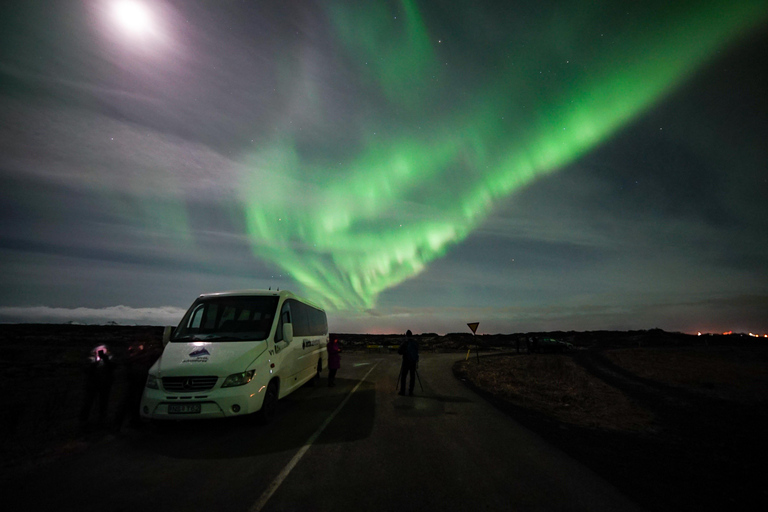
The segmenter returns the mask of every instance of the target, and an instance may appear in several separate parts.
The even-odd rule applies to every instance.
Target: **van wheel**
[[[322,359],[318,360],[316,376],[316,380],[319,380],[323,368],[322,367]]]
[[[267,386],[263,403],[261,409],[256,414],[260,423],[265,424],[270,422],[275,417],[278,399],[278,384],[273,380]]]

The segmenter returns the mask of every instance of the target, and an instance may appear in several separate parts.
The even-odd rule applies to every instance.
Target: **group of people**
[[[418,377],[417,372],[419,357],[419,350],[417,341],[414,338],[411,331],[407,330],[404,341],[399,345],[398,352],[402,357],[401,370],[399,378],[399,395],[405,395],[406,383],[408,376],[410,376],[408,391],[409,396],[414,396],[415,381]],[[341,353],[341,347],[338,339],[333,338],[327,345],[328,357],[328,368],[329,370],[328,387],[335,387],[335,379],[337,372],[340,367]]]
[[[81,428],[85,429],[88,425],[92,413],[95,409],[97,423],[101,428],[110,426],[108,419],[109,404],[112,399],[112,391],[116,370],[120,368],[120,374],[124,380],[121,400],[117,406],[111,427],[119,431],[126,423],[136,425],[139,421],[139,410],[141,398],[148,371],[159,355],[159,349],[146,343],[136,343],[128,347],[125,356],[115,361],[112,353],[106,345],[97,346],[90,353],[85,372],[85,389],[79,417]]]

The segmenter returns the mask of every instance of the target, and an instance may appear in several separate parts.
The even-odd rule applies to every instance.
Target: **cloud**
[[[110,322],[115,322],[119,324],[152,325],[176,325],[185,313],[185,309],[169,306],[154,308],[134,308],[121,305],[102,308],[55,308],[43,306],[33,307],[0,307],[0,322],[7,323],[61,323],[72,322],[90,324],[104,324]]]

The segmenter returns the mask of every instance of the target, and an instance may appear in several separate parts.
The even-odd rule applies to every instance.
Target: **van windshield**
[[[170,342],[207,341],[254,341],[265,340],[269,335],[274,319],[279,298],[275,296],[225,296],[200,298],[192,305],[171,337]]]

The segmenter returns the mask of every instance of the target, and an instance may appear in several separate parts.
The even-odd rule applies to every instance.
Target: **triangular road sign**
[[[479,325],[479,322],[473,322],[471,323],[467,323],[468,327],[472,330],[473,334],[475,334],[477,329]]]

